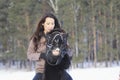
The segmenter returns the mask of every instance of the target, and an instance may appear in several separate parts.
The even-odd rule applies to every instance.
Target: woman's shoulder
[[[40,40],[40,43],[45,43],[46,41],[46,40],[45,36],[42,36]]]

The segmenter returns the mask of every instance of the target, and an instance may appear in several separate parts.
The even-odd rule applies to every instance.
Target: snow
[[[73,79],[76,80],[118,80],[119,78],[120,71],[120,67],[115,67],[113,68],[94,68],[80,69],[76,69],[72,70],[68,73],[70,73],[71,76],[72,74]]]
[[[72,76],[73,80],[119,80],[120,68],[120,67],[111,67],[107,68],[83,68],[85,69],[80,68],[72,69],[68,70],[68,73]],[[32,79],[35,74],[35,73],[34,71],[30,71],[16,70],[17,71],[13,70],[0,70],[0,79],[3,80],[32,80]]]

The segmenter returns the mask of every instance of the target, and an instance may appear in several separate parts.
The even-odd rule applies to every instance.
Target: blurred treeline
[[[97,62],[105,62],[105,66],[110,66],[114,61],[118,65],[119,65],[120,57],[120,1],[118,0],[0,0],[0,60],[5,66],[10,67],[11,65],[18,64],[16,65],[21,66],[23,65],[25,67],[29,64],[27,60],[26,54],[28,46],[29,40],[31,36],[35,30],[39,20],[40,20],[41,16],[42,15],[47,12],[51,12],[55,14],[57,17],[61,25],[61,27],[65,29],[69,34],[69,43],[71,47],[73,53],[74,53],[72,62],[75,63],[88,62],[92,62],[93,66],[97,66]]]

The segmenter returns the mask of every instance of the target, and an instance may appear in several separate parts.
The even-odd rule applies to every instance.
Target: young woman
[[[45,60],[44,61],[45,56],[44,55],[46,51],[46,42],[45,35],[52,30],[57,28],[58,30],[58,28],[61,29],[59,23],[57,19],[54,15],[49,13],[50,14],[47,14],[44,16],[43,17],[39,22],[36,30],[32,37],[31,36],[30,42],[28,47],[27,56],[29,60],[37,61],[36,62],[36,66],[35,64],[36,70],[36,74],[33,79],[34,80],[42,80],[43,72],[44,74]],[[59,51],[55,50],[51,52],[53,53],[54,56],[59,55]]]

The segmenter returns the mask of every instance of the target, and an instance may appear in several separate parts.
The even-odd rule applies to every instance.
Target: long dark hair
[[[55,29],[57,29],[55,28],[61,29],[60,26],[60,25],[57,18],[51,13],[48,13],[44,15],[39,22],[37,27],[36,30],[31,38],[32,39],[33,39],[34,44],[35,48],[34,46],[35,51],[36,51],[38,47],[37,48],[38,44],[39,40],[40,42],[41,36],[42,38],[45,34],[44,33],[44,26],[42,25],[45,21],[47,17],[53,18],[55,22],[54,30]]]

